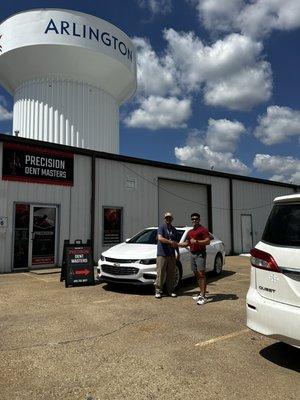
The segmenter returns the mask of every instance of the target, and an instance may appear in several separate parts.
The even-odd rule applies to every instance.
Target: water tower
[[[19,136],[32,139],[115,153],[119,153],[119,105],[132,96],[136,88],[136,58],[135,49],[130,39],[120,29],[109,23],[93,16],[74,11],[55,9],[39,9],[19,13],[8,18],[0,24],[0,84],[14,96],[13,121],[13,132]]]

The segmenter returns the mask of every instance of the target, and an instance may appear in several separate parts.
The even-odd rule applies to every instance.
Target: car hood
[[[156,258],[157,250],[157,246],[149,244],[135,244],[121,243],[121,244],[114,246],[107,251],[103,252],[103,256],[112,258],[121,259],[147,259]]]

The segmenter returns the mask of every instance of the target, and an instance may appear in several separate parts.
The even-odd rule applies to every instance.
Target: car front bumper
[[[153,285],[155,281],[156,277],[156,264],[146,265],[141,264],[137,263],[131,264],[120,264],[116,266],[114,263],[103,261],[98,264],[97,271],[97,278],[102,281],[106,282],[121,283],[125,284],[142,285]]]
[[[246,300],[247,316],[247,326],[251,329],[266,336],[282,341],[296,347],[300,348],[300,308],[293,306],[277,302],[264,298],[257,292],[255,288],[250,287],[248,291]]]

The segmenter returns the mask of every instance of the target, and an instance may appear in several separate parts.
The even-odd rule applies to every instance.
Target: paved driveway
[[[187,281],[182,287],[178,298],[155,299],[151,289],[132,287],[120,288],[102,284],[93,286],[65,288],[58,274],[34,273],[0,275],[0,394],[1,400],[80,399],[85,400],[140,399],[198,399],[202,400],[237,399],[299,399],[300,387],[300,352],[296,349],[263,337],[248,330],[245,325],[245,297],[249,281],[249,259],[245,257],[228,257],[224,274],[220,279],[209,278],[208,291],[212,301],[203,306],[197,306],[191,296],[197,291],[193,280]]]

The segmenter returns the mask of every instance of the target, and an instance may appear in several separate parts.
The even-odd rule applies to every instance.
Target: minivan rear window
[[[265,228],[262,238],[263,241],[271,244],[285,246],[293,246],[300,247],[300,204],[276,204],[273,208],[270,215]]]

